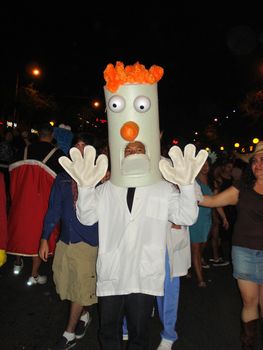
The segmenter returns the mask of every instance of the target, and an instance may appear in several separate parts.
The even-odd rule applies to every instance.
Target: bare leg
[[[40,265],[42,261],[40,257],[38,256],[33,256],[32,259],[32,275],[33,277],[37,277],[39,275],[39,271]]]
[[[83,306],[82,313],[81,311],[81,316],[82,316],[88,312],[89,312],[88,307],[87,306]]]
[[[15,265],[21,265],[22,264],[22,260],[21,256],[17,255],[15,261]]]
[[[192,260],[196,275],[198,283],[203,282],[204,282],[204,278],[202,270],[201,253],[202,255],[201,243],[193,243],[191,244],[192,256]]]
[[[259,299],[260,313],[260,317],[263,318],[263,285],[260,285],[259,288]]]
[[[80,318],[83,311],[83,306],[73,302],[71,302],[70,309],[70,313],[68,323],[66,329],[66,331],[70,333],[74,333],[75,331],[76,326]]]
[[[243,304],[243,306],[241,316],[242,321],[247,322],[254,320],[259,318],[259,308],[260,286],[255,283],[250,281],[242,280],[238,279],[238,286],[240,291]]]
[[[218,260],[220,256],[219,247],[220,247],[219,228],[220,222],[218,216],[216,212],[214,212],[215,209],[213,209],[212,215],[212,219],[211,236],[211,243],[213,254],[213,258],[214,260]]]

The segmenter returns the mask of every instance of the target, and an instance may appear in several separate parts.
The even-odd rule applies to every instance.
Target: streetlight
[[[94,102],[93,100],[92,106],[93,104],[94,108],[99,108],[100,106],[100,102],[96,100]]]
[[[15,93],[14,104],[13,119],[14,124],[16,122],[17,112],[17,99],[18,95],[19,83],[19,75],[17,72],[16,79]]]
[[[32,74],[37,77],[41,74],[41,72],[38,68],[34,68],[32,71]]]
[[[17,123],[17,102],[19,93],[20,77],[19,73],[17,71],[16,78],[15,94],[14,101],[14,105],[13,118],[13,122],[16,123]],[[41,74],[42,73],[40,68],[36,66],[35,66],[27,69],[28,74],[35,77],[39,77]]]

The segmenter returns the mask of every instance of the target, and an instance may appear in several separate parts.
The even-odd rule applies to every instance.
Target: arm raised
[[[108,166],[108,161],[107,156],[103,154],[99,155],[95,163],[96,151],[94,147],[89,145],[84,147],[84,154],[83,158],[80,151],[76,147],[70,148],[70,155],[71,159],[65,156],[59,158],[59,163],[77,183],[81,187],[87,187],[91,188],[96,186],[101,180],[105,176]]]
[[[164,178],[170,182],[181,186],[186,185],[193,184],[196,177],[206,160],[208,156],[208,152],[204,150],[199,151],[197,155],[195,155],[196,151],[196,147],[192,144],[187,144],[184,149],[184,155],[178,146],[174,146],[169,150],[169,155],[172,161],[173,165],[166,159],[161,159],[159,163],[159,167],[162,174]]]

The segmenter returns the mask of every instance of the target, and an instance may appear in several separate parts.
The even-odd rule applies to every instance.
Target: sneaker
[[[76,339],[74,339],[70,341],[65,337],[63,335],[60,340],[57,343],[52,349],[53,350],[67,350],[72,348],[77,344]]]
[[[219,259],[220,259],[222,258],[220,257],[217,259],[211,258],[209,258],[209,259],[210,262],[214,262],[218,260]]]
[[[191,279],[192,277],[192,276],[191,272],[188,272],[185,277],[188,279]]]
[[[151,315],[151,317],[152,319],[155,315],[155,307],[153,307]]]
[[[39,284],[42,285],[46,283],[47,281],[47,277],[43,275],[44,276],[39,275],[36,277],[31,276],[28,280],[27,283],[28,286]]]
[[[88,327],[90,324],[92,319],[89,313],[89,317],[87,322],[84,321],[80,319],[76,327],[75,332],[76,339],[82,339],[84,336],[86,332]]]
[[[20,265],[16,265],[14,262],[13,273],[13,274],[17,275],[20,274],[20,273],[24,266],[23,259],[21,259],[21,263]]]
[[[202,263],[202,268],[205,269],[209,269],[210,267],[210,266],[202,257],[201,265]]]
[[[202,268],[205,269],[209,269],[210,267],[210,265],[208,263],[204,262],[202,262]]]
[[[206,288],[207,286],[206,282],[205,281],[202,281],[198,282],[197,286],[200,288]]]
[[[158,347],[157,350],[171,350],[173,345],[173,341],[168,340],[166,339],[162,339],[161,342]]]
[[[220,257],[218,260],[214,260],[212,263],[212,264],[214,267],[227,266],[231,263],[230,262],[225,260],[224,259]]]
[[[123,337],[123,341],[128,341],[129,339],[128,332],[127,334],[123,334],[122,339]]]

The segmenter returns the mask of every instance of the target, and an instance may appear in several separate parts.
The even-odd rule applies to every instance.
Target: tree
[[[257,123],[263,120],[263,90],[257,90],[259,91],[255,91],[249,92],[244,100],[241,104],[240,108],[244,115],[249,118],[252,124]]]
[[[17,118],[19,122],[23,122],[30,125],[33,123],[40,123],[45,122],[50,120],[58,110],[57,104],[52,96],[45,95],[34,88],[33,84],[29,84],[31,85],[23,86],[19,89],[18,96],[18,103],[17,110],[18,118]]]

